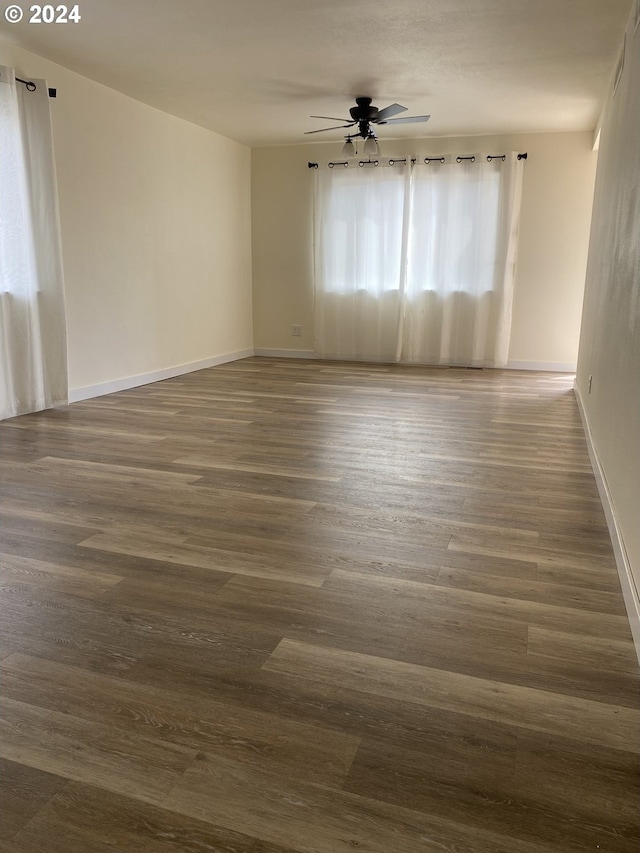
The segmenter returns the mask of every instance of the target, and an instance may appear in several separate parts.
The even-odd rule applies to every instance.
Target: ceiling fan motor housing
[[[372,101],[372,98],[366,97],[357,97],[356,102],[357,106],[350,108],[349,112],[353,120],[360,123],[375,120],[379,111],[377,107],[371,105]]]

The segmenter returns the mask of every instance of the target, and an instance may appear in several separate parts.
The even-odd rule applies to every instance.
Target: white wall
[[[577,386],[606,490],[605,501],[615,521],[614,544],[618,541],[623,572],[623,590],[631,595],[636,617],[632,623],[640,653],[640,624],[638,620],[640,579],[640,26],[634,35],[632,25],[628,27],[623,75],[614,97],[610,95],[603,116],[577,378]],[[593,377],[590,391],[589,376]]]
[[[68,325],[69,380],[72,398],[84,389],[150,374],[249,350],[253,347],[251,304],[250,148],[154,109],[3,41],[0,45],[0,63],[14,67],[22,78],[44,77],[59,93],[51,102],[62,231]]]
[[[528,151],[529,158],[525,166],[518,262],[509,361],[524,366],[572,369],[576,363],[596,162],[591,133],[558,133],[448,139],[383,141],[384,156],[463,154],[478,152]],[[341,142],[322,144],[259,148],[252,151],[252,202],[254,314],[255,348],[313,350],[312,217],[312,176],[306,161],[326,162],[339,158]],[[292,324],[303,325],[303,337],[291,337]]]

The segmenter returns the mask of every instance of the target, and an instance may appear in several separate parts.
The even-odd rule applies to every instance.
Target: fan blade
[[[305,134],[311,134],[339,129],[352,127],[356,123],[354,122],[349,124],[331,127],[310,131],[305,132]]]
[[[401,105],[394,103],[379,111],[376,117],[373,121],[377,123],[384,121],[389,118],[402,112],[407,110],[407,108]]]
[[[426,122],[430,119],[430,115],[426,115],[422,116],[414,116],[397,118],[393,118],[386,121],[379,123],[386,124],[392,124],[413,123]]]
[[[342,118],[338,117],[334,117],[320,116],[312,115],[311,118],[315,118],[327,120],[343,121],[347,121],[347,119]]]

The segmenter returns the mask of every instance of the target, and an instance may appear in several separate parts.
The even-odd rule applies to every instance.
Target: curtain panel
[[[16,82],[13,70],[0,65],[0,418],[6,418],[66,403],[68,398],[66,328],[59,220],[48,90],[45,81],[36,81],[35,92]]]
[[[507,363],[523,164],[514,153],[500,160],[476,157],[476,161],[319,170],[315,174],[315,285],[316,351],[321,357],[376,361],[500,367]]]

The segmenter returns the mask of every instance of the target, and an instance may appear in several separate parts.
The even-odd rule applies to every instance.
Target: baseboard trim
[[[332,357],[320,357],[314,350],[302,350],[267,348],[255,348],[254,355],[262,357],[305,359],[340,360],[346,361],[363,360],[352,356]],[[504,369],[536,371],[545,372],[555,372],[576,373],[576,363],[513,361],[509,361]],[[426,363],[422,366],[442,367],[446,365],[430,365]],[[404,364],[409,362],[399,362],[391,361],[378,363],[397,363]],[[364,360],[369,363],[377,360]]]
[[[509,361],[506,369],[538,371],[543,372],[558,372],[575,373],[577,367],[576,363],[553,362]]]
[[[223,354],[194,362],[137,375],[69,390],[69,403],[72,403],[149,384],[226,363],[254,356],[253,348]]]
[[[589,454],[598,489],[608,526],[628,617],[637,655],[640,663],[640,596],[633,577],[630,563],[622,535],[617,522],[614,508],[604,472],[594,444],[590,427],[578,385],[574,382],[574,391],[583,425]]]
[[[255,348],[254,353],[255,356],[264,357],[301,359],[314,359],[319,358],[313,350],[276,349],[274,348]]]

